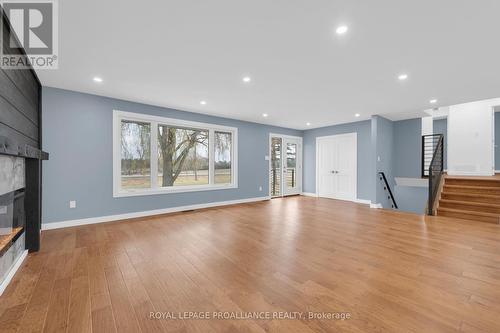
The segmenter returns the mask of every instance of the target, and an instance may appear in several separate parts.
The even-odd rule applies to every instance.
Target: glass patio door
[[[301,138],[281,136],[271,136],[270,143],[270,174],[269,178],[270,196],[273,197],[277,197],[289,195],[300,194],[302,189],[302,142]]]
[[[284,138],[284,143],[283,145],[284,149],[283,168],[283,195],[289,195],[300,194],[301,192],[302,169],[301,152],[302,151],[301,140],[294,138]]]
[[[271,137],[271,146],[270,153],[271,151],[270,162],[270,179],[269,177],[270,195],[271,197],[275,197],[282,196],[281,184],[282,174],[282,145],[283,141],[281,137]]]

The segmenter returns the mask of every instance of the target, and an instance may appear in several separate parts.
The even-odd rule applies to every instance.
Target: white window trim
[[[213,124],[189,121],[178,119],[128,112],[117,110],[113,110],[113,197],[117,198],[120,197],[139,196],[203,191],[230,189],[238,188],[238,128],[225,126]],[[182,127],[209,130],[209,185],[203,185],[179,186],[165,187],[158,187],[156,180],[158,169],[156,160],[153,156],[157,156],[157,126],[160,124],[165,124]],[[121,121],[125,119],[133,121],[151,123],[151,189],[124,190],[121,187]],[[229,132],[232,133],[231,158],[231,172],[232,180],[231,184],[213,184],[215,168],[210,166],[214,165],[214,136],[215,131]]]

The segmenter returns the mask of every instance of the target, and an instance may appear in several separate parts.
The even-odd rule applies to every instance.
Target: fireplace
[[[0,101],[2,99],[0,123],[0,296],[3,291],[29,251],[34,253],[40,249],[42,187],[42,161],[48,159],[48,153],[42,151],[42,93],[41,84],[35,71],[31,68],[19,70],[15,69],[9,70],[0,69]],[[2,31],[7,34],[14,31],[7,16],[3,15],[0,23]],[[16,38],[11,38],[10,42],[24,55],[24,50]]]
[[[21,188],[16,190],[12,192],[9,192],[0,196],[0,239],[6,237],[17,230],[24,228],[25,224],[25,210],[24,203],[25,189]]]
[[[29,251],[38,251],[40,245],[41,181],[41,164],[42,160],[48,159],[48,154],[36,148],[26,145],[15,144],[8,138],[0,136],[0,296],[12,278],[14,272],[18,269]]]
[[[25,251],[25,226],[26,222],[25,205],[25,159],[20,157],[0,155],[0,283],[2,283],[12,268]]]
[[[25,174],[24,159],[20,157],[6,156],[0,156],[0,237],[3,238],[12,233],[15,229],[24,227],[25,223],[24,196],[25,190]]]
[[[27,255],[28,251],[38,251],[39,247],[40,233],[41,174],[41,161],[48,158],[48,154],[30,146],[14,144],[10,139],[0,136],[0,296],[5,289],[13,275]]]

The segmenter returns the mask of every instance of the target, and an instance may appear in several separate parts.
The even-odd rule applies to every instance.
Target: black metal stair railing
[[[381,180],[382,182],[383,180],[384,190],[388,192],[388,199],[391,200],[392,204],[392,208],[397,209],[398,209],[398,206],[395,200],[395,198],[392,192],[386,177],[384,172],[378,172],[380,181]]]
[[[444,135],[440,134],[432,134],[430,135],[423,135],[422,138],[421,151],[422,149],[421,156],[421,174],[422,178],[427,178],[429,175],[429,168],[437,146],[441,137]]]
[[[428,207],[428,215],[433,215],[433,209],[438,193],[439,186],[444,172],[444,135],[438,135],[439,137],[433,153],[431,161],[428,170],[429,184]]]

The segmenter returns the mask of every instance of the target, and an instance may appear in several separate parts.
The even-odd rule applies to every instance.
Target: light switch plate
[[[76,202],[75,200],[71,200],[69,203],[69,207],[72,208],[76,208]]]

